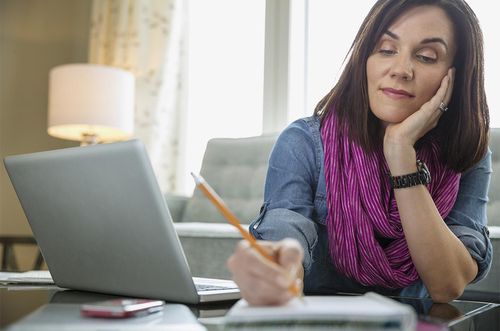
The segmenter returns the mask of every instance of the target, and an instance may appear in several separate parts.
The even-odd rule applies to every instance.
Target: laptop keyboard
[[[195,284],[197,291],[203,291],[218,290],[222,290],[235,289],[238,287],[228,286],[220,286],[208,284]]]

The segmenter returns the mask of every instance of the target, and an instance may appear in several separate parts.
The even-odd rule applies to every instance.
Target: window
[[[374,2],[373,0],[358,0],[350,3],[344,3],[340,6],[340,2],[325,0],[309,1],[308,33],[307,84],[307,89],[309,92],[306,97],[306,104],[311,114],[317,103],[328,93],[340,76],[342,68],[342,64],[360,25]]]
[[[497,32],[500,28],[500,22],[497,14],[493,7],[493,3],[482,0],[468,0],[467,2],[476,14],[480,22],[483,33],[485,54],[485,87],[490,113],[490,127],[500,127],[500,95],[498,92],[498,88],[500,85],[500,64],[498,60],[500,57],[500,47],[498,40]]]
[[[258,135],[262,133],[262,118],[264,59],[264,40],[265,0],[190,0],[188,4],[187,41],[187,115],[185,162],[186,173],[180,174],[185,177],[183,188],[184,193],[191,193],[194,185],[189,175],[189,171],[199,171],[207,141],[213,137],[240,137]]]

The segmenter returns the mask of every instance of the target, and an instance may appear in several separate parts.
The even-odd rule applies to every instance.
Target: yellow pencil
[[[191,173],[195,181],[196,185],[208,198],[229,222],[231,224],[237,228],[244,239],[246,239],[254,249],[256,249],[259,253],[270,261],[276,263],[273,257],[264,250],[261,245],[259,245],[255,238],[245,229],[242,226],[240,222],[237,218],[229,209],[222,199],[210,186],[200,175],[196,175],[193,173]],[[294,283],[289,287],[289,291],[296,296],[302,297],[302,293],[297,287]]]

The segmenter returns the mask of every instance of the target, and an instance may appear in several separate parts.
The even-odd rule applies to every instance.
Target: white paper
[[[305,296],[303,300],[295,299],[282,306],[259,307],[255,306],[251,306],[243,299],[239,301],[231,309],[226,316],[226,323],[230,324],[247,323],[272,322],[281,321],[285,322],[296,321],[315,321],[336,322],[340,321],[349,322],[400,322],[402,326],[401,330],[413,330],[416,324],[416,315],[412,307],[371,292],[364,295],[354,296]]]
[[[0,282],[8,284],[54,284],[54,282],[49,271],[47,270],[35,270],[31,271],[17,273],[3,273],[5,272],[0,273]]]

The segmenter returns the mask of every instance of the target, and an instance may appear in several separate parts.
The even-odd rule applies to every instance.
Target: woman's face
[[[369,57],[367,61],[367,78],[369,101],[370,107],[375,116],[385,123],[399,123],[418,110],[423,104],[431,99],[439,87],[442,79],[452,65],[456,49],[453,24],[444,11],[437,6],[420,6],[409,10],[401,15],[388,29],[378,42],[373,53]]]

